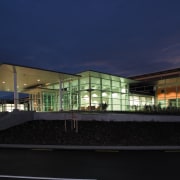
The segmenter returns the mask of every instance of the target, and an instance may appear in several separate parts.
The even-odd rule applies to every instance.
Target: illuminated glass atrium
[[[180,107],[180,78],[176,73],[174,77],[164,76],[162,80],[162,74],[160,74],[160,78],[152,79],[157,73],[127,78],[115,75],[93,71],[85,71],[78,74],[69,74],[28,67],[9,64],[0,64],[0,91],[14,92],[14,100],[10,102],[1,98],[0,111],[11,111],[16,108],[22,110],[31,110],[39,112],[68,111],[72,110],[87,111],[132,111],[143,110],[145,106],[152,106],[160,104],[163,107],[173,106]],[[19,98],[18,93],[27,93],[27,98]],[[179,73],[179,69],[175,71]],[[163,72],[167,75],[167,71]]]

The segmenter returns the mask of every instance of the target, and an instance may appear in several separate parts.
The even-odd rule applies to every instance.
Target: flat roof
[[[80,75],[81,74],[90,72],[95,73],[101,74],[105,75],[112,76],[124,79],[125,80],[128,82],[132,82],[135,83],[136,81],[136,80],[126,77],[115,74],[107,73],[99,71],[93,70],[85,70],[87,71],[82,71],[76,74]]]
[[[133,76],[128,78],[130,78],[136,80],[144,81],[148,80],[146,81],[153,81],[167,78],[180,77],[180,68],[174,68],[176,69],[171,69],[157,72],[149,73],[141,75]]]

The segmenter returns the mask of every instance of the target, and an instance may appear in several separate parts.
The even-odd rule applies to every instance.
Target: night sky
[[[0,0],[0,62],[12,63],[17,64],[42,68],[63,72],[72,73],[77,73],[86,70],[93,70],[115,74],[129,76],[153,72],[180,67],[180,0]]]

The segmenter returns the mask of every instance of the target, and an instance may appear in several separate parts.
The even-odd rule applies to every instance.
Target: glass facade
[[[10,111],[14,108],[18,108],[22,110],[32,110],[40,112],[47,112],[64,110],[65,111],[73,110],[92,111],[127,111],[142,110],[148,106],[149,109],[159,109],[159,107],[166,109],[172,107],[180,108],[180,68],[153,73],[135,76],[131,79],[109,74],[97,72],[98,71],[87,71],[77,74],[70,74],[51,71],[35,68],[19,66],[7,64],[1,64],[1,79],[0,90],[3,92],[12,92],[13,96],[11,97],[1,96],[0,101],[0,111]],[[30,96],[24,99],[17,95],[19,94],[17,93],[29,95]],[[7,71],[7,69],[12,69],[13,67],[14,71]]]
[[[166,79],[160,80],[157,82],[156,89],[157,87],[156,94],[156,104],[159,104],[162,108],[171,107],[180,107],[180,77],[175,77],[177,78]]]
[[[29,94],[29,101],[23,104],[24,110],[33,110],[39,112],[50,112],[63,110],[64,111],[76,110],[85,111],[130,111],[143,110],[146,105],[149,106],[157,105],[159,102],[163,107],[167,107],[169,105],[180,107],[180,78],[169,79],[163,80],[158,81],[156,89],[156,96],[139,93],[130,92],[130,84],[136,83],[137,81],[109,74],[102,73],[93,71],[86,71],[78,74],[79,76],[68,78],[61,79],[60,82],[42,84],[39,86],[25,91]],[[5,107],[1,107],[2,112]]]
[[[46,111],[58,111],[59,104],[58,91],[43,91],[39,90],[39,92],[36,91],[31,94],[29,99],[30,107],[29,106],[30,110],[31,110],[43,112]]]
[[[107,110],[111,111],[124,110],[128,110],[129,108],[129,100],[128,83],[129,85],[128,79],[122,78],[120,77],[107,74],[100,73],[92,71],[87,71],[89,72],[80,73],[81,77],[80,82],[80,92],[79,90],[80,96],[80,110]]]
[[[30,106],[32,110],[39,111],[60,111],[60,88],[61,86],[62,101],[62,109],[65,111],[73,110],[90,111],[105,111],[103,110],[112,111],[127,111],[140,110],[146,104],[151,106],[154,102],[152,96],[138,95],[134,95],[129,92],[129,83],[133,80],[131,80],[117,76],[91,71],[87,71],[79,74],[81,76],[77,78],[65,79],[62,82],[62,86],[58,83],[43,86],[41,89],[37,89],[31,92],[30,91],[32,101]]]
[[[180,107],[180,77],[177,77],[168,79],[158,80],[155,85],[155,97],[150,95],[144,95],[140,93],[129,93],[129,84],[133,81],[129,79],[107,74],[91,71],[79,73],[80,77],[68,79],[64,79],[62,83],[62,109],[65,111],[73,110],[92,111],[99,111],[103,110],[112,111],[130,111],[143,110],[146,105],[149,106],[157,105],[162,108],[173,107]],[[30,103],[28,109],[38,111],[60,111],[60,86],[59,82],[54,84],[48,85],[43,86],[42,89],[36,89],[29,92],[30,96]]]
[[[12,112],[15,107],[14,108],[14,104],[10,104],[6,103],[7,104],[0,104],[0,112],[7,112],[5,111],[9,112]],[[23,104],[18,104],[18,109],[20,110],[24,110],[25,108]]]
[[[154,104],[154,97],[152,96],[146,95],[146,96],[139,94],[131,94],[130,97],[130,110],[133,111],[140,110],[144,110],[145,106],[153,106]]]

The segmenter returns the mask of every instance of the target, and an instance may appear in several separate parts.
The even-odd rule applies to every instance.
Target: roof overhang
[[[136,76],[130,77],[132,79],[142,81],[155,81],[163,79],[173,78],[176,77],[180,77],[180,68],[175,68],[177,69],[172,69],[163,71],[157,72],[146,74]]]
[[[52,84],[57,83],[61,80],[71,79],[79,76],[71,74],[70,74],[53,71],[52,71],[41,69],[31,67],[15,65],[13,64],[0,64],[0,91],[4,91],[13,92],[14,90],[14,70],[16,71],[17,77],[17,84],[18,92],[25,92],[26,89],[28,89],[28,87],[37,87],[40,85]]]

